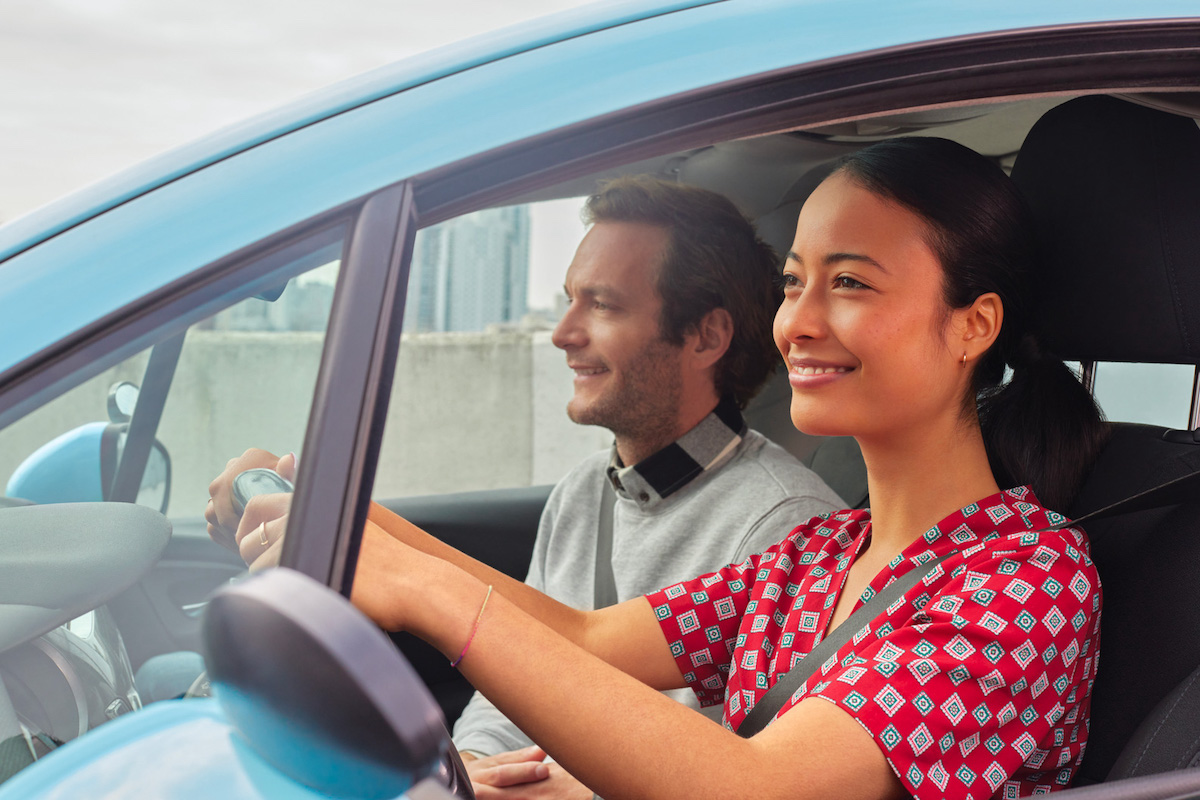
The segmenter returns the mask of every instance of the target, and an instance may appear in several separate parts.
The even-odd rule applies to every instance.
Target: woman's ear
[[[998,337],[1003,321],[1003,308],[1002,301],[996,293],[990,292],[979,296],[970,306],[954,311],[958,323],[955,327],[961,341],[961,348],[969,360],[975,360],[988,350]]]
[[[734,328],[731,314],[724,308],[717,307],[708,312],[695,326],[686,338],[688,347],[698,368],[704,369],[714,365],[726,354],[731,342]]]

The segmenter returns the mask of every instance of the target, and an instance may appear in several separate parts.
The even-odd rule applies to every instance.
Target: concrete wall
[[[548,333],[508,332],[496,334],[456,333],[405,335],[401,346],[374,496],[389,497],[472,489],[508,487],[555,482],[586,454],[607,447],[612,437],[603,429],[573,425],[564,415],[572,389],[563,354],[551,345]],[[208,497],[207,485],[229,459],[253,445],[281,453],[301,449],[323,343],[323,334],[189,331],[158,435],[172,457],[173,474],[171,517],[199,516]],[[105,419],[107,390],[118,379],[139,383],[146,363],[144,354],[119,365],[0,431],[0,479],[4,482],[22,460],[44,443],[79,425]]]

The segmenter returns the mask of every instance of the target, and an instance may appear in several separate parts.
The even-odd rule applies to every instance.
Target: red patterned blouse
[[[819,696],[841,707],[869,731],[901,781],[915,797],[1009,798],[1066,787],[1078,766],[1087,740],[1090,695],[1097,665],[1101,595],[1086,536],[1079,529],[1032,533],[1065,518],[1041,507],[1028,486],[994,494],[955,513],[924,533],[869,584],[858,605],[919,564],[958,550],[819,668],[782,708],[780,715],[805,697]],[[870,511],[859,510],[814,517],[762,555],[648,595],[683,676],[705,706],[725,702],[725,725],[734,729],[774,682],[817,645],[827,627],[848,568],[870,534]]]

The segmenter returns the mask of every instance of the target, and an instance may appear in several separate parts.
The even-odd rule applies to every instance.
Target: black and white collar
[[[720,465],[731,455],[744,438],[747,427],[735,401],[728,397],[722,399],[711,413],[677,440],[632,466],[623,466],[614,445],[607,474],[617,492],[635,501],[643,510],[652,507],[683,487],[703,473]]]

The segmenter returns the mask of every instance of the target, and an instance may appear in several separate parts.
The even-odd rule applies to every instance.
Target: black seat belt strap
[[[745,717],[737,730],[737,735],[748,738],[765,728],[787,701],[827,659],[839,650],[889,606],[917,584],[942,561],[957,553],[951,552],[921,567],[916,568],[890,584],[857,610],[823,640],[791,670],[781,676]],[[1072,520],[1068,519],[1032,532],[1039,533],[1082,525],[1095,519],[1200,500],[1200,472],[1194,472],[1166,482]]]
[[[886,586],[870,600],[859,608],[823,639],[792,669],[783,675],[778,680],[749,712],[737,729],[738,736],[749,738],[765,728],[783,705],[825,661],[849,642],[858,631],[867,626],[886,608],[901,598],[937,567],[941,562],[958,553],[954,551],[946,554],[912,570]]]
[[[1163,507],[1200,500],[1200,470],[1166,482],[1084,515],[1074,520],[1065,520],[1044,530],[1054,530],[1081,525],[1095,519]]]
[[[616,495],[610,477],[606,473],[602,478],[602,486],[600,502],[600,511],[597,531],[594,588],[594,609],[600,609],[616,604],[618,599],[612,564],[612,550],[613,530]]]

